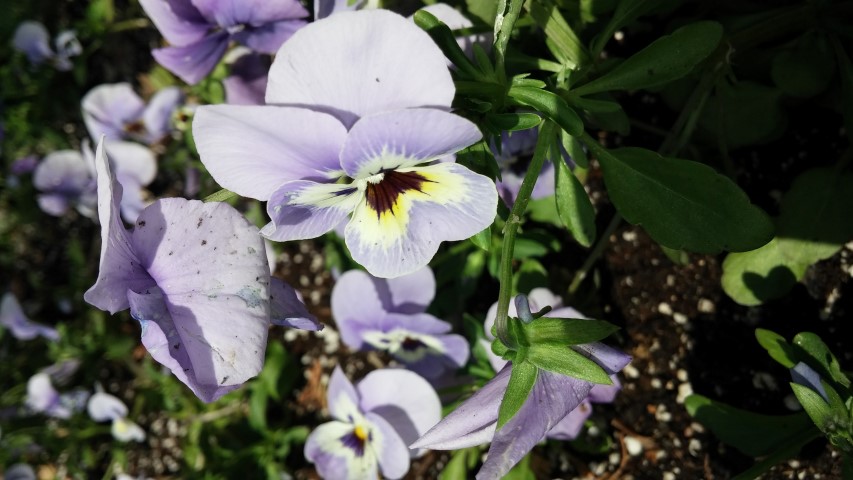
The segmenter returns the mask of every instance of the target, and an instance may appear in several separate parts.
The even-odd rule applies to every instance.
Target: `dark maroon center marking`
[[[124,127],[125,132],[132,134],[140,134],[144,133],[146,129],[144,124],[141,120],[125,124]]]
[[[425,182],[430,182],[426,178],[419,174],[414,172],[401,172],[390,170],[385,172],[382,180],[375,184],[369,183],[366,190],[366,200],[368,204],[377,214],[377,218],[380,218],[383,213],[388,212],[395,216],[394,206],[399,196],[408,191],[417,191],[422,192],[421,187]]]
[[[404,350],[409,351],[414,351],[426,346],[426,345],[419,340],[410,337],[406,337],[401,345]]]

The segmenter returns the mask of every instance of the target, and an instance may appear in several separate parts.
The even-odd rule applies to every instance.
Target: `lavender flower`
[[[206,203],[182,199],[164,199],[156,201],[141,212],[132,231],[125,230],[117,212],[123,191],[111,171],[102,140],[95,155],[98,186],[98,208],[102,229],[102,242],[99,274],[96,282],[83,296],[90,304],[112,313],[129,308],[142,327],[142,342],[154,359],[166,366],[202,400],[209,402],[237,388],[262,369],[270,318],[270,275],[262,239],[252,225],[234,209],[225,203]]]
[[[38,163],[39,158],[35,155],[29,155],[17,159],[13,161],[10,167],[10,174],[18,176],[31,173],[35,170]],[[0,140],[2,140],[1,136]]]
[[[30,378],[27,384],[27,393],[25,404],[31,411],[44,414],[51,417],[62,419],[67,419],[83,408],[89,395],[86,391],[80,389],[61,394],[55,389],[51,381],[51,376],[46,372],[40,372]]]
[[[409,450],[406,446],[441,418],[441,405],[437,395],[428,382],[414,373],[403,370],[389,369],[372,371],[354,388],[338,366],[332,374],[327,394],[329,409],[334,421],[320,425],[308,437],[305,447],[305,457],[316,465],[317,471],[322,477],[330,479],[359,478],[376,478],[380,469],[384,478],[395,479],[403,477],[409,469],[410,459],[421,453]]]
[[[31,340],[40,336],[52,341],[58,341],[60,337],[56,329],[37,323],[31,321],[24,313],[17,299],[11,292],[7,292],[3,296],[0,302],[0,325],[9,330],[16,339],[21,340]]]
[[[518,411],[503,427],[496,431],[499,408],[508,384],[513,366],[511,362],[506,364],[493,379],[447,416],[443,420],[409,447],[415,448],[458,449],[491,442],[487,458],[477,475],[477,479],[501,478],[554,428],[558,427],[557,434],[572,434],[578,422],[574,419],[561,426],[561,422],[589,398],[594,385],[590,382],[540,369],[531,393]],[[630,362],[630,356],[600,343],[591,343],[570,346],[576,351],[591,359],[612,376]],[[532,317],[529,309],[517,312],[522,317]]]
[[[33,21],[24,21],[17,28],[12,39],[13,47],[26,55],[31,64],[38,65],[49,61],[58,71],[69,71],[73,66],[69,59],[82,53],[82,48],[73,31],[69,30],[60,32],[55,39],[56,52],[51,48],[49,34],[46,28],[41,23]]]
[[[313,238],[330,231],[350,216],[344,237],[354,259],[375,276],[394,277],[413,272],[427,265],[442,241],[466,239],[493,223],[498,195],[491,180],[454,163],[451,155],[482,137],[474,123],[448,112],[455,90],[442,53],[425,32],[403,18],[386,10],[343,12],[314,23],[297,32],[280,50],[272,66],[266,96],[267,106],[200,106],[192,128],[202,160],[220,185],[244,196],[266,201],[271,221],[261,232],[265,237],[278,241]]]
[[[173,114],[183,100],[183,94],[178,87],[169,87],[162,89],[155,94],[147,105],[134,91],[130,83],[119,83],[115,84],[105,84],[95,87],[85,95],[82,102],[83,118],[90,135],[94,140],[105,134],[110,140],[130,139],[149,144],[157,143],[170,133]]]
[[[3,475],[5,480],[36,480],[37,478],[35,472],[31,466],[27,464],[19,463],[8,466]]]
[[[501,137],[501,149],[499,153],[496,145],[492,144],[492,151],[501,170],[501,180],[497,182],[498,192],[505,203],[509,206],[513,205],[518,194],[525,174],[527,170],[527,161],[533,154],[538,137],[538,129],[531,129],[509,132],[502,132]],[[548,158],[544,164],[531,195],[532,200],[554,195],[555,191],[554,168],[553,159]],[[572,165],[567,156],[560,159]]]
[[[152,54],[161,65],[188,83],[195,84],[210,73],[223,56],[231,39],[257,52],[272,54],[296,31],[307,23],[303,18],[308,17],[308,11],[296,0],[226,0],[220,1],[198,0],[140,0],[140,4],[171,46],[154,50]]]
[[[246,49],[241,49],[230,64],[230,75],[223,80],[223,86],[225,91],[226,103],[236,105],[263,105],[268,79],[268,73],[270,66],[269,56],[256,54]],[[232,53],[239,50],[235,49]]]
[[[91,418],[97,422],[111,421],[111,432],[114,438],[121,442],[127,442],[132,441],[141,442],[145,440],[146,436],[142,428],[133,422],[127,419],[128,410],[126,406],[121,400],[114,396],[106,393],[98,386],[96,393],[91,396],[87,404],[87,410]]]
[[[370,348],[386,351],[408,368],[429,379],[436,379],[448,372],[463,367],[469,357],[469,348],[466,339],[459,335],[447,333],[451,330],[451,325],[425,312],[435,294],[435,280],[431,270],[426,267],[411,274],[388,280],[373,277],[364,272],[356,270],[346,272],[338,280],[332,292],[331,304],[332,312],[344,343],[353,349],[362,350]]]
[[[829,398],[823,385],[821,382],[820,374],[804,362],[798,362],[790,371],[793,383],[805,386],[819,394],[825,401],[829,402]]]

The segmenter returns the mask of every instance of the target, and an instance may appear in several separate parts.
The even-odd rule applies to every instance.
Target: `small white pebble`
[[[631,364],[628,364],[627,366],[623,368],[622,372],[624,373],[626,377],[631,378],[637,378],[640,376],[640,372]]]
[[[662,476],[662,480],[676,480],[676,477],[674,473],[670,472],[666,471],[668,472],[664,472]]]
[[[694,438],[689,441],[688,448],[689,453],[694,456],[699,456],[699,454],[702,448],[701,442],[697,439]]]
[[[667,286],[671,286],[669,287],[675,286],[675,280],[676,280],[674,275],[669,274],[666,278],[666,282]]]
[[[715,310],[715,304],[710,300],[703,298],[698,301],[697,307],[700,312],[705,313],[713,313]]]
[[[591,437],[598,437],[601,433],[600,429],[597,426],[593,425],[587,429],[587,435]]]
[[[637,238],[637,233],[633,231],[624,231],[622,235],[623,240],[627,242],[634,242]]]
[[[683,325],[687,323],[688,322],[688,318],[685,314],[676,312],[678,313],[673,313],[673,318],[675,322],[681,325]]]
[[[788,465],[792,468],[796,469],[800,467],[800,463],[798,460],[794,459],[788,461]]]
[[[627,452],[632,456],[637,456],[642,453],[643,449],[643,445],[637,438],[630,436],[625,436],[624,441]]]
[[[609,455],[609,462],[614,465],[618,465],[620,463],[621,457],[619,453],[614,452]]]
[[[692,394],[693,394],[692,385],[689,383],[683,383],[679,385],[676,400],[678,404],[683,404],[686,398]]]
[[[667,315],[667,316],[672,315],[673,311],[671,307],[668,303],[664,302],[662,302],[658,305],[657,309],[660,314]]]
[[[794,411],[798,411],[802,410],[802,407],[798,400],[794,394],[790,394],[784,397],[783,402],[785,406],[788,410]]]
[[[655,389],[659,389],[662,387],[662,383],[661,380],[657,378],[653,378],[650,382],[650,385]]]

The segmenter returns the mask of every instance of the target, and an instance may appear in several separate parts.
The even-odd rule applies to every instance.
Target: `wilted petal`
[[[166,87],[157,92],[150,100],[142,115],[142,119],[145,125],[147,132],[147,140],[150,144],[161,139],[171,131],[172,119],[173,114],[185,97],[179,87]]]
[[[493,437],[498,416],[499,407],[508,384],[511,373],[511,365],[507,365],[490,381],[414,443],[410,444],[410,448],[426,448],[447,450],[463,448],[488,443]]]
[[[224,30],[204,37],[196,42],[184,45],[168,47],[153,50],[152,55],[158,63],[191,85],[197,83],[211,72],[223,56],[228,46],[229,35]]]
[[[95,164],[97,172],[98,214],[101,226],[101,250],[98,277],[95,283],[84,295],[85,300],[96,307],[113,313],[128,308],[127,290],[140,291],[155,286],[155,282],[142,266],[139,258],[131,245],[130,238],[122,222],[119,211],[122,195],[122,188],[113,175],[104,148],[104,138],[98,144],[95,156]]]
[[[340,367],[336,366],[329,381],[327,392],[328,407],[331,415],[335,419],[352,423],[362,415],[359,406],[359,395]]]
[[[221,105],[200,107],[197,111],[193,123],[194,138],[202,161],[215,180],[222,186],[243,196],[265,201],[285,182],[304,179],[328,180],[330,171],[340,170],[339,152],[347,131],[334,117],[321,113],[299,108]]]
[[[352,448],[342,440],[353,434],[354,425],[338,421],[321,424],[308,436],[305,446],[304,453],[307,460],[314,463],[317,470],[321,477],[327,479],[375,479],[378,475],[378,467],[376,455],[371,451],[362,448],[360,455],[358,450]]]
[[[547,438],[566,441],[573,440],[577,437],[583,428],[585,422],[592,412],[592,406],[588,401],[584,401],[561,420],[546,434]]]
[[[570,412],[579,406],[586,398],[592,385],[588,382],[542,370],[541,370],[531,393],[518,412],[501,428],[496,431],[485,462],[476,476],[477,480],[500,478],[504,475],[517,463],[559,422]]]
[[[820,394],[827,402],[829,401],[824,387],[821,382],[821,378],[819,373],[813,369],[807,364],[803,362],[798,362],[790,371],[794,383],[805,386]]]
[[[343,221],[355,207],[362,195],[351,185],[339,184],[316,183],[311,181],[294,181],[285,183],[274,192],[267,203],[267,212],[272,221],[262,229],[261,234],[268,239],[281,242],[291,240],[315,238],[330,231]]]
[[[359,118],[369,114],[414,107],[434,107],[449,109],[455,89],[442,52],[425,32],[403,17],[385,10],[368,10],[355,12],[343,12],[313,23],[299,30],[280,49],[272,65],[266,99],[267,103],[301,105],[322,109],[336,115],[349,127]]]
[[[395,429],[385,418],[373,412],[367,412],[364,417],[371,423],[369,444],[377,459],[383,478],[398,479],[403,477],[408,472],[410,464],[410,451]]]
[[[186,45],[199,41],[204,37],[211,26],[196,8],[190,0],[140,0],[140,4],[155,25],[166,40],[173,45]]]
[[[441,110],[425,108],[416,108],[376,114],[364,117],[354,124],[346,140],[340,156],[340,164],[348,175],[354,178],[364,178],[384,171],[408,167],[437,159],[454,153],[478,141],[482,136],[477,126],[465,118]]]
[[[271,278],[270,293],[270,308],[271,322],[275,325],[313,331],[317,331],[322,330],[323,325],[317,321],[316,317],[310,314],[303,303],[299,298],[295,289],[285,282],[277,278]]]
[[[145,440],[146,436],[144,430],[137,424],[122,417],[114,419],[111,426],[111,433],[115,439],[121,442],[127,442],[132,441],[141,442]]]
[[[87,404],[87,410],[90,417],[97,422],[102,422],[115,420],[127,416],[128,412],[127,406],[119,399],[112,395],[102,392],[97,392],[90,397]]]
[[[83,118],[90,135],[94,139],[99,139],[102,134],[111,139],[122,139],[128,136],[126,126],[140,119],[145,107],[143,100],[137,95],[129,83],[119,83],[115,84],[103,84],[92,89],[83,97],[82,104]]]
[[[385,316],[386,311],[383,307],[379,294],[376,287],[377,281],[365,272],[358,270],[350,270],[341,275],[336,282],[331,295],[331,310],[343,342],[348,346],[354,349],[361,349],[364,343],[363,336],[363,331],[378,329],[377,321]]]
[[[18,301],[12,293],[8,292],[4,294],[0,303],[0,325],[9,329],[14,337],[20,340],[31,340],[38,336],[42,336],[50,340],[55,341],[59,341],[59,334],[56,329],[33,322],[25,315]]]
[[[49,34],[43,24],[33,21],[24,21],[17,27],[12,40],[13,47],[17,50],[27,55],[29,61],[34,64],[39,64],[50,58],[54,55],[49,42]]]
[[[433,387],[422,377],[412,372],[400,369],[384,369],[371,372],[358,384],[357,389],[361,397],[361,410],[383,417],[404,442],[404,447],[414,442],[441,419],[441,403]],[[410,452],[406,449],[406,459]],[[409,469],[407,460],[405,469]],[[412,457],[418,453],[413,451]],[[382,464],[382,456],[379,463]]]
[[[369,185],[365,201],[356,208],[346,230],[346,242],[354,260],[378,277],[396,277],[413,272],[425,266],[433,257],[442,241],[463,240],[481,231],[493,222],[497,203],[497,193],[491,180],[454,163],[439,163],[434,165],[386,172],[380,183]]]
[[[299,29],[307,25],[307,21],[294,19],[269,23],[256,27],[249,27],[233,35],[233,39],[239,43],[248,47],[254,51],[269,54],[273,54]],[[291,3],[300,4],[294,1]],[[303,16],[307,16],[307,12]]]

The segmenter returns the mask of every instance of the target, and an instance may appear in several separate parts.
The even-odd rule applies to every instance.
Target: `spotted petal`
[[[413,272],[425,266],[436,253],[441,242],[465,239],[481,231],[493,222],[497,203],[497,193],[491,180],[454,163],[440,163],[434,165],[386,172],[380,182],[368,185],[365,200],[355,210],[345,232],[346,243],[354,260],[364,266],[372,274],[379,277],[396,277]]]
[[[442,52],[425,32],[401,16],[385,10],[365,10],[354,12],[342,12],[308,25],[297,32],[279,50],[271,69],[266,101],[271,104],[303,105],[333,113],[349,127],[360,117],[374,113],[414,107],[435,107],[449,110],[455,89]]]

